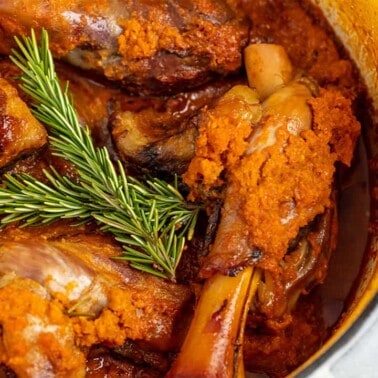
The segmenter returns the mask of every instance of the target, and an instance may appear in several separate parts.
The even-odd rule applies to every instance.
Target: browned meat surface
[[[2,309],[0,316],[2,331],[0,346],[0,361],[15,371],[18,377],[35,377],[39,376],[52,377],[84,377],[85,359],[83,354],[75,343],[73,325],[67,322],[59,304],[50,300],[49,296],[43,286],[30,279],[18,277],[12,272],[1,276],[0,302]]]
[[[127,339],[140,340],[151,349],[159,351],[167,351],[177,349],[186,326],[185,317],[191,314],[185,308],[190,303],[191,293],[187,287],[169,283],[155,277],[135,271],[126,264],[111,259],[120,254],[120,248],[108,237],[98,234],[91,228],[70,228],[68,224],[57,224],[35,229],[22,230],[11,226],[0,233],[0,268],[1,276],[0,292],[2,335],[0,346],[0,362],[5,363],[21,376],[82,376],[86,351],[90,346],[101,343],[110,346],[121,346]],[[36,358],[41,362],[37,365],[33,365]],[[30,314],[24,319],[24,313]]]
[[[220,223],[212,250],[217,252],[209,255],[203,268],[204,273],[207,277],[214,271],[227,272],[227,269],[238,268],[259,259],[258,264],[265,269],[274,270],[279,266],[292,240],[297,237],[299,230],[332,205],[330,199],[335,168],[334,164],[338,159],[349,166],[352,156],[353,149],[361,127],[351,111],[351,103],[338,93],[323,91],[319,97],[311,99],[311,93],[304,83],[293,82],[275,92],[263,102],[263,117],[253,130],[246,156],[241,157],[238,138],[219,127],[224,124],[224,117],[214,117],[201,128],[202,133],[197,142],[197,153],[184,177],[194,189],[191,193],[196,194],[198,184],[218,185],[219,175],[224,168],[228,184],[223,212],[224,222]],[[215,123],[218,131],[217,139],[212,136]],[[225,158],[229,156],[237,158],[230,164]],[[295,124],[301,131],[297,133],[291,126]]]
[[[44,128],[32,115],[26,104],[19,97],[15,88],[8,82],[4,79],[0,78],[0,168],[8,165],[19,158],[43,147],[47,141],[47,135]]]
[[[206,84],[194,90],[181,92],[171,96],[150,96],[142,97],[128,94],[114,87],[107,85],[100,81],[84,76],[82,72],[67,65],[58,63],[56,67],[60,80],[64,83],[68,80],[76,109],[82,123],[89,126],[93,138],[98,146],[106,146],[115,160],[119,156],[125,163],[131,167],[154,173],[173,173],[180,174],[184,172],[194,154],[194,146],[197,135],[198,120],[196,116],[200,109],[212,103],[234,85],[242,81],[240,77],[225,79]],[[5,78],[17,86],[17,77],[21,72],[7,59],[2,59],[0,63],[0,76]],[[61,165],[61,161],[45,153],[44,158],[46,162]],[[19,93],[28,104],[31,100],[22,93]]]
[[[62,81],[69,80],[75,104],[83,124],[87,124],[90,128],[93,137],[99,146],[107,146],[115,158],[119,157],[129,167],[155,174],[183,174],[194,154],[194,148],[197,134],[199,110],[212,103],[234,85],[242,80],[241,78],[226,79],[206,84],[194,90],[181,92],[171,96],[149,96],[143,97],[133,96],[114,88],[84,77],[78,72],[65,65],[58,65],[57,70]]]
[[[263,325],[274,324],[279,330],[277,338],[267,337],[264,342],[281,343],[292,338],[286,334],[292,332],[293,319],[291,315],[299,297],[325,278],[329,257],[334,248],[337,231],[332,193],[333,181],[337,161],[350,166],[354,147],[360,131],[360,125],[353,114],[351,101],[330,87],[326,90],[320,89],[313,80],[297,73],[291,66],[289,58],[281,47],[270,44],[252,44],[245,49],[246,67],[250,88],[242,85],[238,92],[233,88],[218,101],[213,109],[203,111],[196,147],[196,154],[183,178],[191,188],[191,199],[213,197],[221,188],[224,201],[220,220],[214,241],[200,271],[200,276],[206,280],[189,332],[197,329],[196,338],[207,340],[211,334],[208,329],[216,313],[219,320],[228,309],[228,303],[243,303],[249,296],[232,298],[220,285],[216,285],[217,297],[225,298],[223,304],[209,311],[211,294],[206,301],[201,301],[207,293],[206,288],[224,276],[246,277],[251,266],[261,268],[257,289],[250,308],[252,316],[263,316]],[[223,359],[218,357],[220,348],[214,341],[209,348],[208,357],[196,359],[194,364],[186,363],[194,353],[193,341],[187,337],[172,369],[172,376],[191,376],[190,372],[211,371],[212,366],[223,367]],[[289,368],[298,363],[303,356],[293,359],[301,345],[301,333],[295,333],[284,355],[290,356],[285,366]],[[264,349],[263,342],[258,339],[246,345],[251,356],[259,348]],[[244,328],[243,319],[234,316],[230,323],[224,322],[227,331],[233,325]],[[313,331],[305,319],[303,330],[311,336]],[[227,376],[238,375],[235,366]],[[308,355],[311,347],[299,352]],[[271,52],[277,52],[277,60],[273,59]],[[232,344],[227,350],[236,353]],[[277,86],[277,76],[281,81]]]
[[[108,147],[114,158],[118,156],[128,165],[135,168],[154,173],[173,173],[180,174],[184,172],[194,154],[194,146],[197,135],[197,127],[198,121],[196,117],[200,109],[212,103],[234,85],[245,79],[238,77],[224,79],[209,83],[189,91],[185,90],[173,96],[146,96],[142,97],[128,94],[118,89],[84,76],[83,73],[66,65],[58,64],[57,68],[58,74],[62,82],[69,81],[76,108],[83,124],[87,124],[90,128],[97,145]],[[7,65],[4,61],[0,66],[0,72],[7,69]]]
[[[121,159],[134,165],[145,168],[153,172],[165,172],[181,174],[185,171],[194,154],[194,147],[197,135],[197,127],[198,121],[196,116],[200,109],[210,104],[223,94],[241,79],[219,81],[215,83],[210,83],[192,91],[184,92],[168,97],[145,98],[144,101],[137,98],[129,98],[125,96],[114,103],[114,110],[111,123],[113,139]]]
[[[151,1],[142,0],[136,1],[112,0],[102,1],[94,0],[73,0],[62,2],[54,0],[47,1],[1,1],[0,6],[0,51],[7,54],[13,43],[13,35],[28,34],[31,27],[38,29],[45,28],[50,31],[52,46],[56,56],[64,57],[72,64],[99,72],[112,80],[122,81],[129,90],[147,93],[168,93],[200,85],[216,75],[225,75],[239,70],[242,62],[241,53],[243,47],[247,42],[248,26],[244,19],[239,18],[225,1],[213,0],[200,1],[196,0],[174,2],[165,0]]]
[[[254,127],[260,121],[262,110],[256,92],[252,89],[244,85],[239,85],[234,87],[212,104],[202,109],[197,119],[199,134],[196,144],[195,154],[183,176],[184,181],[190,186],[191,190],[190,198],[193,200],[198,198],[207,199],[213,196],[219,196],[224,182],[226,172],[232,168],[246,149],[248,145],[248,139]]]
[[[160,359],[156,359],[157,366],[149,367],[144,365],[140,360],[138,364],[133,364],[123,356],[115,353],[109,353],[109,350],[102,348],[95,348],[89,352],[86,375],[87,378],[119,378],[117,377],[132,378],[140,377],[147,378],[159,378],[163,376],[166,367],[166,363],[162,362]],[[141,349],[138,353],[144,357],[150,354],[146,351]]]

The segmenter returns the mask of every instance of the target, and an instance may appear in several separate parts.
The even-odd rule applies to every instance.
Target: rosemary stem
[[[62,89],[55,71],[53,58],[49,49],[49,39],[46,31],[42,29],[40,46],[33,29],[30,37],[23,37],[22,41],[15,38],[20,51],[12,51],[11,59],[22,71],[20,88],[34,100],[32,110],[35,117],[48,126],[50,148],[54,154],[71,162],[76,168],[79,178],[79,182],[73,182],[67,177],[60,175],[54,167],[44,173],[48,181],[49,186],[28,175],[4,176],[0,190],[0,212],[2,225],[21,221],[25,225],[33,225],[73,218],[85,222],[95,219],[104,231],[112,233],[123,245],[124,254],[121,258],[127,260],[133,267],[163,278],[175,280],[175,273],[186,242],[193,234],[200,207],[186,202],[178,189],[177,178],[172,185],[156,178],[140,181],[128,176],[120,162],[115,167],[106,148],[99,148],[94,145],[88,126],[81,126],[70,95],[68,82]]]

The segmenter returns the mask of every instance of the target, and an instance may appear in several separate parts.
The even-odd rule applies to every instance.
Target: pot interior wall
[[[320,293],[322,298],[324,319],[328,327],[334,326],[337,321],[344,310],[347,300],[355,282],[359,275],[363,262],[368,240],[369,209],[370,205],[369,182],[366,151],[365,145],[362,139],[361,139],[356,149],[354,162],[351,168],[340,173],[340,197],[338,213],[339,219],[339,232],[337,248],[330,261],[329,272],[323,285],[320,286]]]

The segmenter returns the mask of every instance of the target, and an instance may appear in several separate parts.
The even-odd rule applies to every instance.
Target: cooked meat
[[[341,53],[342,49],[336,42],[333,32],[322,15],[319,9],[308,6],[308,2],[299,0],[282,0],[278,1],[256,0],[252,1],[242,0],[246,13],[251,20],[253,25],[251,29],[251,43],[275,43],[283,46],[287,52],[291,61],[295,62],[295,66],[305,72],[316,80],[321,87],[337,87],[345,96],[354,98],[358,93],[358,74],[352,62],[346,55]]]
[[[190,161],[194,155],[195,149],[195,143],[197,136],[197,128],[193,125],[191,125],[184,130],[170,137],[165,138],[149,145],[144,148],[136,155],[135,159],[129,160],[137,164],[137,166],[145,168],[149,173],[170,175],[175,174],[179,175],[186,171]]]
[[[226,273],[228,269],[234,269],[244,265],[258,257],[260,265],[269,270],[282,260],[292,239],[296,238],[300,228],[305,226],[330,206],[330,199],[335,161],[339,159],[346,164],[350,164],[354,144],[358,135],[360,126],[352,114],[350,102],[340,95],[332,92],[321,92],[321,97],[311,100],[311,106],[314,112],[314,120],[308,102],[312,97],[311,90],[313,85],[306,80],[298,79],[279,89],[266,99],[263,104],[263,118],[251,134],[250,145],[240,153],[236,138],[231,135],[231,142],[224,144],[216,143],[216,139],[212,136],[214,125],[224,124],[224,118],[211,117],[211,122],[205,123],[197,145],[197,154],[184,177],[187,183],[193,188],[192,195],[197,197],[198,187],[219,185],[219,173],[226,169],[227,187],[223,215],[212,250],[206,261],[202,272],[206,277],[216,270]],[[227,128],[216,137],[230,140],[230,134]],[[237,157],[231,166],[224,165],[226,156]],[[335,109],[331,109],[330,103],[339,104]],[[322,116],[324,110],[328,118]]]
[[[131,96],[121,92],[120,90],[89,77],[84,76],[81,71],[61,62],[56,62],[55,66],[59,78],[62,85],[65,85],[68,80],[69,88],[73,98],[74,105],[79,117],[81,123],[86,125],[90,128],[92,136],[98,146],[105,146],[111,151],[113,150],[108,125],[113,101],[120,101],[119,98],[126,102]],[[17,88],[18,78],[21,72],[9,59],[4,58],[0,60],[0,76],[8,81]],[[20,90],[18,90],[20,96],[30,107],[31,101],[30,97]]]
[[[217,376],[235,376],[244,369],[239,358],[239,343],[243,343],[243,331],[232,333],[231,330],[244,330],[243,316],[238,316],[233,309],[237,306],[244,313],[243,306],[249,306],[253,317],[261,317],[263,325],[274,325],[281,330],[280,341],[286,337],[285,332],[292,320],[291,313],[302,293],[324,279],[330,255],[335,245],[336,232],[332,188],[336,160],[349,166],[360,126],[352,114],[350,102],[341,95],[328,91],[319,91],[316,84],[308,78],[296,74],[283,47],[259,44],[247,47],[246,69],[250,86],[236,86],[219,99],[213,108],[203,110],[196,147],[196,154],[182,178],[191,188],[191,199],[199,199],[216,196],[221,189],[224,200],[221,217],[209,255],[203,260],[200,277],[206,279],[187,336],[168,376],[207,376],[212,371]],[[207,351],[196,353],[202,339]],[[337,104],[336,109],[331,109],[330,103]],[[324,109],[329,117],[322,117]],[[252,354],[256,346],[249,348]],[[248,301],[253,297],[250,307]]]
[[[246,102],[249,87],[240,87],[238,97],[232,94],[238,87],[234,87],[219,100],[213,109],[204,111],[196,147],[196,154],[184,176],[184,180],[191,188],[191,195],[193,199],[211,196],[221,185],[225,186],[223,208],[215,239],[209,254],[205,259],[200,273],[201,277],[208,278],[217,273],[234,274],[249,265],[256,265],[264,270],[259,286],[256,304],[270,319],[279,318],[291,310],[302,290],[315,282],[320,282],[324,279],[330,253],[334,247],[335,228],[334,205],[331,194],[335,161],[339,160],[347,165],[351,162],[353,147],[361,127],[352,114],[350,101],[334,91],[319,91],[313,82],[303,77],[292,76],[278,86],[272,70],[281,78],[280,71],[291,65],[287,55],[275,47],[262,44],[248,47],[253,49],[253,62],[258,55],[264,64],[245,67],[251,78],[255,78],[265,85],[256,87],[254,102],[246,103],[240,112],[241,101]],[[266,54],[268,48],[279,52],[279,63],[271,60],[271,54]],[[231,133],[235,123],[239,128],[245,123],[245,133]],[[258,99],[261,90],[264,94],[271,93],[260,106]],[[233,112],[228,111],[231,102]],[[269,73],[267,78],[262,67]]]
[[[106,146],[111,153],[113,157],[115,156],[114,149],[109,129],[109,125],[112,108],[112,103],[120,98],[126,101],[130,96],[111,86],[107,85],[100,81],[84,75],[82,71],[73,68],[66,64],[58,64],[56,66],[56,71],[63,86],[68,80],[70,92],[72,94],[74,105],[79,117],[81,123],[89,127],[93,138],[97,146]]]
[[[191,199],[205,199],[217,195],[224,182],[225,172],[231,169],[240,158],[248,146],[248,139],[252,133],[253,127],[261,118],[262,111],[256,91],[245,85],[236,85],[221,97],[212,106],[204,108],[198,118],[199,137],[196,143],[196,151],[187,171],[183,176],[184,180],[191,188]]]
[[[265,319],[269,319],[270,324],[278,323],[284,323],[290,319],[291,312],[295,309],[298,299],[302,295],[318,284],[323,282],[327,273],[329,260],[336,247],[336,240],[338,235],[337,226],[336,204],[333,201],[329,208],[306,227],[300,230],[297,238],[292,241],[285,255],[282,260],[279,268],[272,266],[265,270],[262,274],[261,280],[252,307],[255,313],[263,314]]]
[[[143,0],[128,2],[121,0],[72,0],[64,2],[39,0],[32,3],[24,0],[2,1],[0,5],[0,51],[7,54],[13,43],[13,35],[29,34],[30,28],[40,29],[45,27],[50,33],[53,51],[57,57],[63,57],[74,65],[99,72],[112,80],[122,81],[129,90],[146,93],[166,93],[181,91],[183,87],[192,89],[217,75],[223,76],[239,70],[242,63],[241,51],[247,41],[248,25],[246,21],[235,14],[225,1],[215,0],[175,2],[162,0],[150,1]]]
[[[97,80],[84,76],[82,72],[67,65],[57,63],[56,68],[62,84],[68,81],[74,104],[82,124],[88,125],[97,146],[106,146],[114,159],[121,158],[125,163],[138,169],[142,168],[151,173],[173,173],[180,174],[184,172],[194,154],[194,146],[197,134],[197,115],[200,109],[210,104],[234,85],[242,81],[240,77],[229,78],[206,84],[194,90],[181,92],[175,95],[169,96],[153,97],[149,96],[143,97],[131,95]],[[0,63],[0,76],[17,85],[16,77],[21,73],[8,59],[2,59]],[[55,166],[59,159],[44,154],[46,162],[54,160]],[[31,99],[20,93],[28,104]]]
[[[161,353],[163,352],[155,351],[150,349],[144,345],[143,341],[137,341],[127,340],[122,346],[116,347],[111,349],[111,354],[115,357],[122,357],[131,361],[133,361],[140,366],[143,366],[153,368],[155,372],[159,372],[162,374],[167,371],[171,363],[172,355]]]
[[[35,377],[39,376],[50,377],[84,377],[85,367],[85,357],[75,343],[73,324],[66,321],[61,307],[58,303],[49,301],[49,296],[43,286],[34,281],[18,277],[14,274],[10,273],[0,277],[0,301],[2,310],[0,316],[2,331],[0,346],[0,361],[12,369],[20,377]]]
[[[126,356],[111,352],[105,348],[94,347],[89,353],[88,358],[86,376],[88,378],[117,378],[121,377],[126,378],[133,378],[137,377],[150,378],[159,378],[163,376],[162,367],[164,372],[165,361],[163,362],[159,358],[155,361],[162,364],[162,366],[158,365],[153,367],[147,366],[133,355],[132,360],[137,362],[136,364],[131,362],[130,360],[124,357],[130,357],[130,355]],[[151,353],[142,349],[139,352],[144,358],[149,355],[151,356]]]
[[[0,169],[8,165],[19,158],[43,147],[47,141],[47,136],[46,131],[42,125],[33,117],[28,107],[21,99],[18,95],[17,90],[8,82],[4,79],[0,78]]]
[[[159,172],[180,174],[184,172],[194,154],[194,146],[197,134],[197,119],[193,119],[202,108],[210,104],[241,80],[236,78],[228,80],[223,80],[205,85],[195,90],[180,93],[171,97],[139,98],[132,98],[124,96],[115,103],[111,122],[113,139],[121,159],[138,167],[144,168],[155,173]]]
[[[204,203],[208,210],[198,222],[193,240],[186,244],[175,284],[135,270],[119,258],[123,248],[113,237],[100,231],[96,224],[74,225],[67,221],[26,229],[15,223],[0,230],[0,376],[14,377],[159,377],[166,374],[209,375],[217,370],[222,376],[243,374],[242,354],[247,369],[283,377],[317,348],[324,334],[316,301],[303,299],[302,295],[324,279],[337,234],[337,204],[332,180],[336,161],[349,165],[360,127],[351,110],[360,88],[353,64],[343,56],[325,22],[301,0],[132,0],[35,0],[0,1],[0,54],[8,54],[16,44],[12,36],[29,34],[32,26],[39,37],[42,27],[48,31],[59,77],[68,81],[81,123],[88,125],[97,146],[106,146],[114,160],[122,159],[128,174],[149,172],[159,177],[177,173],[190,188],[189,199]],[[0,60],[0,166],[2,173],[27,173],[46,181],[42,170],[52,165],[62,175],[77,181],[75,166],[50,152],[44,127],[37,122],[27,108],[31,98],[16,88],[19,71],[5,56]],[[198,302],[194,308],[194,290]],[[246,47],[248,40],[256,43]]]
[[[6,352],[0,354],[1,361],[22,376],[39,376],[47,372],[61,376],[67,374],[67,363],[74,363],[75,372],[85,369],[84,359],[87,348],[95,344],[103,343],[110,346],[122,345],[127,338],[141,340],[152,349],[163,351],[172,350],[180,343],[180,334],[186,325],[184,309],[191,299],[191,291],[185,286],[172,284],[129,268],[127,264],[111,259],[120,254],[120,248],[108,237],[85,232],[83,228],[75,228],[67,229],[68,224],[58,224],[35,229],[22,230],[11,227],[0,233],[0,272],[3,276],[0,291],[0,299],[3,310],[0,321],[2,325],[2,342],[6,344]],[[37,352],[41,361],[50,361],[52,365],[45,364],[33,366],[32,360]],[[30,316],[20,320],[20,313],[27,313],[29,308],[38,310],[30,310]],[[19,347],[20,343],[29,349],[31,354],[24,355],[23,349]],[[14,319],[18,319],[18,333],[14,333]],[[67,336],[58,332],[58,325]],[[51,349],[47,351],[45,346],[48,341]],[[33,337],[29,337],[29,330],[33,330]],[[28,372],[31,368],[36,369],[33,373]]]

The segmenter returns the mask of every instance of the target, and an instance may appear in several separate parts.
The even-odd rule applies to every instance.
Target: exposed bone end
[[[282,46],[274,44],[265,44],[251,44],[245,48],[244,53],[245,64],[248,80],[250,86],[256,88],[256,89],[262,101],[278,89],[289,83],[293,78],[293,73],[294,71],[289,58],[285,50]]]

